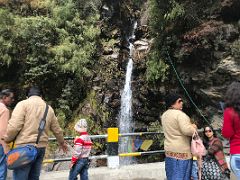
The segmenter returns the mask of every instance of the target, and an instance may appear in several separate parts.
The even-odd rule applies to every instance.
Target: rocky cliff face
[[[208,119],[212,122],[217,122],[221,124],[222,114],[219,107],[219,101],[223,101],[227,86],[232,82],[240,79],[240,68],[239,63],[240,58],[239,53],[240,47],[239,30],[240,26],[239,22],[240,16],[240,12],[236,9],[240,9],[240,2],[236,0],[220,0],[222,1],[208,2],[205,12],[203,11],[199,25],[182,34],[179,36],[181,44],[176,49],[173,53],[178,62],[177,68],[182,76],[184,82],[199,106]]]
[[[105,127],[116,126],[120,109],[121,90],[123,89],[127,61],[129,54],[128,43],[126,38],[132,30],[132,26],[134,21],[138,22],[135,33],[136,37],[133,41],[135,47],[133,57],[134,63],[134,67],[132,79],[133,103],[133,118],[135,122],[136,130],[144,130],[144,127],[149,127],[151,123],[159,121],[159,114],[164,111],[164,105],[161,103],[167,91],[174,89],[184,96],[186,110],[189,115],[202,124],[203,120],[194,107],[190,102],[175,75],[170,64],[166,61],[169,65],[168,79],[161,83],[151,84],[146,81],[146,64],[149,51],[152,43],[155,37],[150,36],[148,23],[149,19],[148,5],[148,1],[142,1],[138,7],[130,2],[106,0],[102,7],[102,38],[104,41],[99,62],[96,66],[96,72],[93,81],[93,92],[97,107],[91,106],[88,112],[95,120],[103,122]],[[220,123],[222,117],[222,113],[219,106],[219,101],[223,101],[225,91],[228,84],[235,80],[240,80],[240,40],[239,36],[240,22],[240,1],[236,0],[198,1],[192,1],[184,0],[183,4],[189,19],[183,19],[179,22],[179,26],[169,27],[170,28],[176,28],[175,41],[170,42],[169,54],[186,88],[196,104],[209,121]],[[88,101],[83,105],[83,109],[90,104]],[[196,23],[190,22],[192,18],[196,19]],[[187,27],[188,23],[192,23],[191,28]]]

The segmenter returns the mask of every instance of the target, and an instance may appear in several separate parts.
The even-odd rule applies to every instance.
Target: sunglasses
[[[211,130],[205,130],[205,133],[209,132],[210,133],[213,131]]]

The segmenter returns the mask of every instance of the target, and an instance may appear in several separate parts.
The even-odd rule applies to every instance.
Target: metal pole
[[[68,158],[63,158],[59,159],[61,158],[53,159],[47,159],[43,160],[43,163],[49,163],[60,162],[67,161],[71,161],[71,157],[66,157]],[[109,156],[107,155],[101,155],[97,156],[90,156],[89,159],[105,159]]]
[[[119,137],[132,136],[137,136],[150,135],[159,134],[163,134],[163,132],[137,132],[133,133],[127,133],[119,134]],[[90,138],[93,139],[107,138],[109,136],[106,134],[102,135],[90,135]],[[64,137],[65,140],[72,140],[75,138],[73,137]],[[54,141],[57,139],[55,138],[49,138],[49,141]],[[214,131],[219,131],[222,129],[217,128],[219,129],[214,129]],[[201,129],[199,130],[197,131],[199,132],[203,132],[203,130]]]
[[[118,133],[119,137],[132,136],[137,136],[150,135],[159,134],[163,134],[163,132],[136,132],[134,133],[127,133],[119,134]],[[89,135],[91,139],[96,139],[107,138],[108,136],[108,134],[103,134],[105,135]],[[73,137],[64,137],[65,140],[72,140],[75,138]],[[49,138],[49,141],[56,141],[56,138]]]
[[[131,136],[139,136],[146,135],[159,134],[163,134],[163,132],[139,132],[135,133],[127,133],[119,134],[120,137]]]
[[[92,139],[96,139],[107,138],[108,135],[106,134],[102,135],[90,135],[88,136]],[[75,138],[73,137],[64,137],[64,140],[72,140]],[[49,138],[49,141],[56,141],[56,138]]]

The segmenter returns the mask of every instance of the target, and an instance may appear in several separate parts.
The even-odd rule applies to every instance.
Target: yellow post
[[[119,163],[118,148],[118,138],[119,140],[118,133],[118,128],[109,128],[107,129],[108,135],[107,141],[108,143],[107,149],[108,155],[108,167],[111,168],[117,168],[119,167]]]
[[[108,134],[108,138],[107,141],[110,142],[118,142],[118,128],[108,128],[107,130]]]

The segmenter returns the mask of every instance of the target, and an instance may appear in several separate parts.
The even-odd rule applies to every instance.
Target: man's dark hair
[[[14,92],[10,89],[5,89],[1,91],[0,94],[0,99],[3,99],[4,96],[8,97]]]
[[[30,88],[27,95],[28,97],[33,96],[41,96],[42,94],[40,88],[38,86],[34,86]]]
[[[165,104],[167,109],[173,105],[179,98],[180,98],[182,97],[178,94],[174,92],[172,92],[168,94],[165,98]]]

